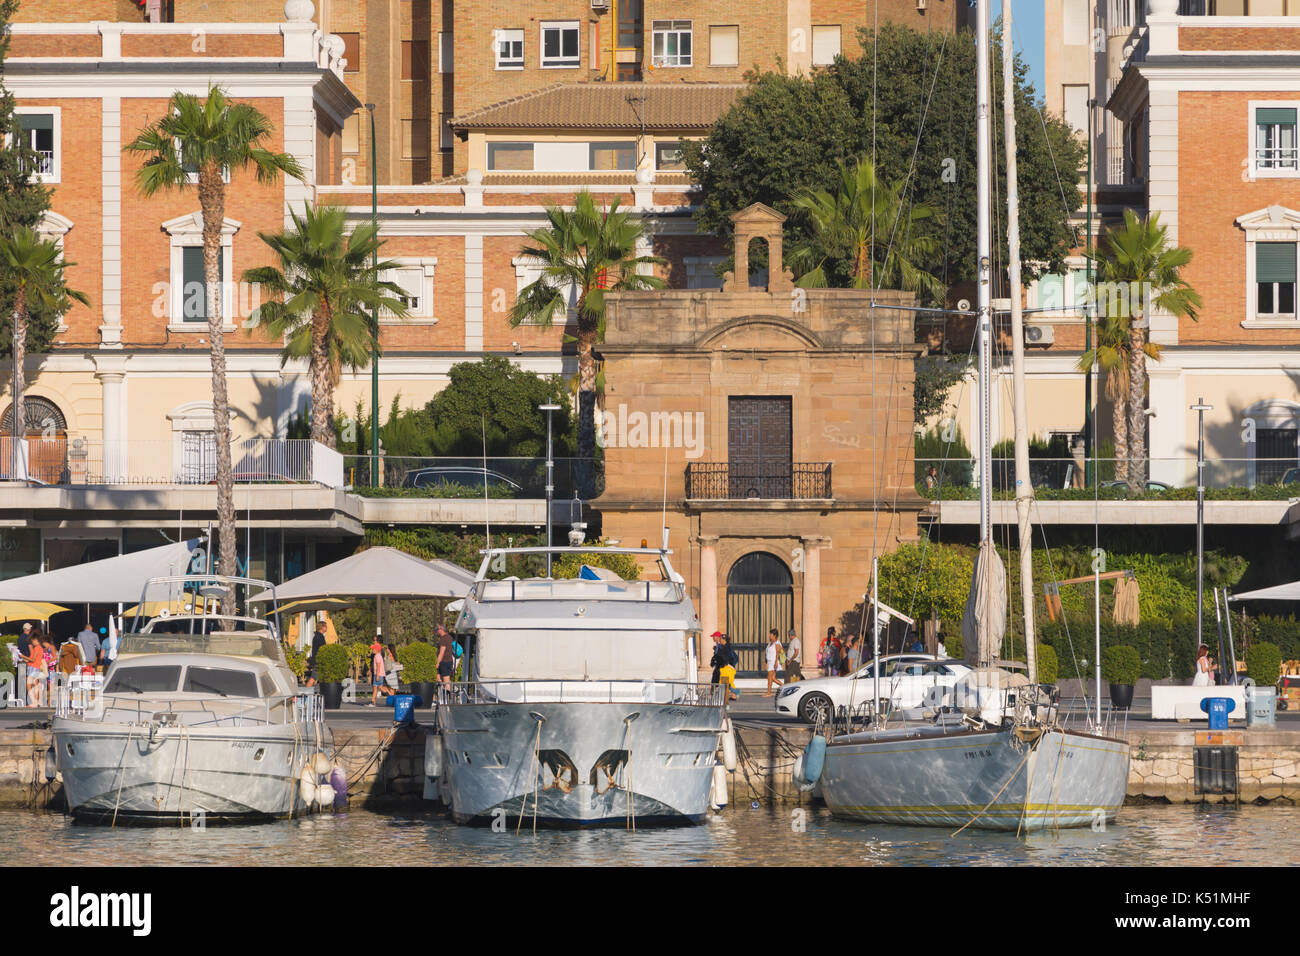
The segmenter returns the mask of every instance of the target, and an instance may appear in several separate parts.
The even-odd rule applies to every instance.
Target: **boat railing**
[[[594,680],[497,680],[441,684],[438,689],[438,701],[441,705],[510,703],[577,702],[601,703],[641,702],[675,706],[720,707],[724,704],[725,686],[720,684],[705,684],[660,680]]]
[[[683,586],[675,581],[660,580],[626,581],[573,579],[510,579],[495,581],[478,581],[474,587],[474,599],[482,604],[486,602],[538,600],[559,601],[611,601],[653,603],[681,603],[684,598]]]
[[[200,727],[275,726],[315,722],[324,719],[324,699],[316,692],[258,698],[201,698],[165,699],[93,692],[81,687],[62,685],[57,688],[55,716],[91,719],[128,725],[178,725],[190,728]]]

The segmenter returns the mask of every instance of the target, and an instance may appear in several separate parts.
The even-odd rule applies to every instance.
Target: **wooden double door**
[[[787,396],[741,396],[729,398],[728,410],[728,498],[790,498],[793,492],[792,424],[792,399]]]

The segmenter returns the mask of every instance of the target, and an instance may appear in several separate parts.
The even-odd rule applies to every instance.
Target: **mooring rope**
[[[955,832],[951,834],[951,837],[955,837],[975,822],[991,807],[1018,775],[1020,771],[1024,766],[1033,750],[1031,746],[1026,752],[1020,763],[1015,769],[1012,774],[997,793],[973,818]]]
[[[625,819],[625,828],[635,832],[635,816],[632,785],[632,752],[631,729],[633,716],[631,715],[625,719],[627,750],[627,760],[625,764],[625,770],[627,801],[627,815]]]
[[[119,760],[118,770],[120,774],[119,784],[111,824],[114,829],[120,803],[120,798],[125,774],[124,765],[125,757],[131,741],[134,728],[134,723],[128,726],[128,733],[122,754]]]
[[[535,836],[536,824],[537,804],[538,800],[537,793],[541,721],[537,721],[535,741],[532,760],[530,762],[530,771],[534,785],[533,831]],[[527,805],[527,795],[525,791],[517,823],[516,836],[518,836],[521,828],[523,816]]]

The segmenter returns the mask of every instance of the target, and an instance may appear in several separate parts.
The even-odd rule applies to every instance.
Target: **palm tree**
[[[538,262],[543,269],[539,278],[522,289],[508,317],[512,327],[531,321],[545,328],[568,319],[569,289],[577,290],[576,335],[579,362],[578,445],[580,484],[583,498],[595,494],[590,465],[595,456],[596,363],[595,350],[605,334],[605,292],[656,289],[666,285],[661,277],[639,272],[642,266],[663,263],[658,257],[637,255],[636,247],[644,232],[641,223],[619,209],[616,199],[607,210],[598,209],[589,191],[578,192],[572,211],[550,205],[545,210],[550,226],[526,233],[534,245],[525,247],[521,254]]]
[[[941,299],[945,291],[943,283],[922,265],[940,259],[940,240],[930,231],[937,218],[934,208],[924,204],[911,204],[903,197],[901,188],[881,182],[870,160],[862,157],[852,168],[840,162],[836,191],[804,189],[792,199],[792,208],[805,214],[811,226],[808,236],[791,244],[791,265],[803,273],[796,284],[807,289],[847,284],[850,288],[895,287],[924,294],[931,299]]]
[[[1125,210],[1123,225],[1107,231],[1103,250],[1092,255],[1100,268],[1100,278],[1104,284],[1096,298],[1101,301],[1105,315],[1124,319],[1128,330],[1127,431],[1129,462],[1126,477],[1130,491],[1144,490],[1147,474],[1147,457],[1145,435],[1148,385],[1146,359],[1150,355],[1148,329],[1151,309],[1156,309],[1195,321],[1202,299],[1180,275],[1180,270],[1189,263],[1193,252],[1185,247],[1169,247],[1166,227],[1160,225],[1158,213],[1141,220],[1132,210]]]
[[[217,505],[220,546],[218,568],[221,575],[234,575],[237,569],[230,420],[222,317],[219,257],[226,196],[225,176],[252,168],[259,183],[274,183],[281,173],[302,180],[306,174],[294,156],[270,151],[264,144],[274,130],[271,121],[252,105],[232,102],[221,88],[213,87],[205,98],[177,92],[172,95],[166,114],[143,129],[125,149],[146,157],[136,176],[137,188],[146,196],[173,189],[184,189],[196,181],[203,224],[202,243],[211,359],[217,469]],[[223,614],[233,613],[233,594],[223,598]]]
[[[311,439],[335,448],[334,395],[344,366],[354,369],[370,364],[372,341],[371,309],[383,310],[400,318],[409,314],[399,286],[381,279],[382,271],[396,267],[396,262],[375,262],[381,244],[374,224],[366,223],[347,233],[345,209],[336,206],[314,207],[308,205],[301,216],[291,211],[292,227],[276,234],[258,233],[279,259],[279,265],[245,270],[242,281],[257,284],[271,297],[249,317],[254,324],[264,324],[271,336],[283,339],[282,366],[291,358],[309,358],[312,392]]]
[[[1128,356],[1131,345],[1128,321],[1119,315],[1099,315],[1094,329],[1096,345],[1082,355],[1077,366],[1082,371],[1089,372],[1094,364],[1104,373],[1104,388],[1106,397],[1112,404],[1112,423],[1115,443],[1114,480],[1127,481],[1128,451]],[[1162,347],[1149,341],[1145,344],[1146,356],[1155,361],[1159,360]]]
[[[60,314],[67,311],[73,300],[89,306],[90,300],[84,293],[67,287],[64,278],[64,268],[76,264],[62,260],[60,247],[54,240],[44,240],[30,227],[20,227],[9,236],[0,236],[0,267],[7,271],[14,286],[13,338],[14,390],[12,413],[15,432],[14,455],[26,428],[24,401],[25,382],[24,367],[29,316],[32,306],[37,304]],[[10,475],[17,473],[17,461],[12,461]]]

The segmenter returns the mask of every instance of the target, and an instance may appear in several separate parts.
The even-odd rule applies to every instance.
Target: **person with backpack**
[[[735,651],[730,647],[729,640],[726,634],[719,633],[713,658],[717,663],[719,682],[729,687],[729,699],[734,701],[739,699],[739,693],[735,683],[735,676],[739,658]]]
[[[827,634],[819,651],[819,661],[824,677],[835,676],[839,674],[841,659],[841,646],[837,637],[835,626],[827,628]]]

